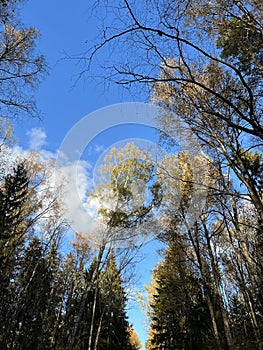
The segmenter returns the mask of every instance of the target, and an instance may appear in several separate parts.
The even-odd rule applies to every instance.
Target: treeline
[[[101,43],[93,49],[92,57],[99,52],[99,48],[111,43],[132,54],[121,56],[121,62],[113,62],[121,84],[148,83],[152,99],[160,108],[159,124],[162,131],[161,140],[169,150],[166,154],[153,159],[150,153],[140,150],[130,144],[120,150],[112,149],[106,157],[103,166],[105,178],[109,179],[90,194],[89,199],[102,199],[98,214],[101,224],[100,243],[96,250],[83,235],[77,235],[70,253],[63,257],[59,251],[61,236],[66,229],[59,203],[50,193],[46,167],[35,160],[17,162],[12,171],[2,173],[0,199],[1,246],[0,261],[1,266],[0,347],[6,349],[139,349],[140,344],[128,322],[125,311],[126,298],[122,278],[123,268],[128,265],[129,257],[125,253],[150,233],[167,245],[162,257],[154,271],[148,290],[150,326],[147,350],[190,349],[263,349],[263,266],[262,262],[263,240],[263,129],[262,118],[263,46],[262,3],[257,0],[242,1],[230,0],[196,1],[145,1],[139,8],[125,0],[111,3],[107,1],[106,7],[114,16],[114,27],[106,23]],[[1,46],[3,73],[9,68],[9,78],[3,77],[1,84],[31,84],[39,74],[38,68],[23,74],[13,74],[13,69],[34,67],[33,41],[32,31],[13,29],[6,24],[16,2],[0,1],[5,14],[1,20],[5,31],[2,40],[10,39]],[[23,92],[19,88],[11,99],[4,98],[0,101],[6,114],[35,110],[32,104],[25,104],[23,99],[13,100]],[[17,65],[17,58],[24,58],[29,51],[31,64]],[[185,146],[178,152],[172,152],[179,139]],[[125,242],[125,249],[110,249],[117,242]],[[115,255],[120,251],[124,252],[124,260]],[[11,57],[16,50],[20,53]]]
[[[217,174],[216,180],[218,187],[214,182],[213,190],[209,193],[200,217],[192,226],[187,225],[187,213],[191,195],[190,190],[177,209],[170,207],[167,216],[169,223],[160,233],[160,239],[167,244],[167,249],[163,254],[163,258],[154,269],[151,284],[147,287],[149,302],[149,316],[151,320],[147,349],[260,349],[262,345],[262,245],[255,210],[252,205],[236,196],[229,194],[234,191],[229,178]]]
[[[63,218],[62,204],[57,193],[59,189],[54,187],[54,163],[41,160],[41,156],[36,153],[27,154],[26,159],[22,156],[15,157],[12,152],[12,119],[26,115],[39,116],[31,91],[36,87],[46,73],[46,64],[43,56],[37,54],[35,47],[39,33],[36,28],[26,28],[16,15],[21,1],[3,0],[0,4],[0,111],[1,115],[0,184],[0,350],[65,349],[120,349],[135,350],[141,347],[138,337],[128,322],[126,312],[126,303],[127,299],[122,280],[123,268],[122,261],[113,249],[103,247],[97,248],[81,235],[77,234],[67,252],[62,254],[63,249],[62,240],[68,229],[68,225]]]
[[[137,336],[128,322],[126,312],[126,295],[122,283],[121,272],[118,266],[113,252],[107,251],[107,255],[99,258],[90,247],[89,242],[78,233],[73,243],[71,251],[64,257],[59,251],[61,235],[66,232],[66,226],[58,214],[57,204],[52,196],[48,202],[45,194],[44,198],[39,198],[40,172],[35,173],[35,179],[29,178],[30,168],[25,162],[16,165],[13,172],[7,175],[2,179],[0,191],[1,210],[0,215],[1,232],[0,237],[0,344],[0,349],[127,349],[140,349],[140,344]],[[37,189],[34,185],[37,176]]]
[[[188,145],[188,151],[168,156],[156,168],[151,176],[151,184],[156,180],[155,193],[155,214],[160,217],[157,237],[168,245],[153,273],[152,282],[148,287],[150,327],[147,349],[263,349],[263,299],[263,267],[262,263],[263,239],[263,102],[262,98],[263,68],[263,6],[260,0],[237,1],[233,0],[191,1],[145,1],[138,5],[133,1],[122,0],[118,2],[107,2],[107,9],[114,18],[114,22],[106,21],[100,42],[92,48],[91,61],[94,55],[100,59],[99,52],[109,45],[114,52],[126,52],[121,57],[115,56],[109,67],[109,78],[125,86],[143,85],[149,88],[152,101],[160,107],[159,126],[162,131],[161,140],[168,148],[176,145],[178,141]],[[194,161],[193,155],[202,159],[204,154],[207,159],[206,170]],[[148,215],[147,208],[142,206],[138,216]],[[201,189],[207,191],[205,199],[197,192]],[[198,141],[202,152],[193,148]],[[151,218],[148,222],[148,228],[152,231]]]

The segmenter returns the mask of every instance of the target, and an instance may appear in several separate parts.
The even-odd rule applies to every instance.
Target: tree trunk
[[[214,334],[216,340],[217,348],[219,350],[223,350],[221,346],[221,344],[218,329],[215,316],[213,305],[213,303],[209,292],[208,291],[206,298],[209,310],[212,323]]]
[[[211,265],[215,284],[216,292],[218,298],[221,315],[223,322],[223,324],[225,336],[227,342],[228,350],[232,350],[235,349],[233,342],[232,334],[228,320],[228,317],[225,308],[223,300],[223,298],[221,290],[221,284],[220,277],[218,274],[218,267],[215,261],[214,256],[212,251],[211,242],[207,228],[205,222],[202,222],[207,243],[208,252]]]
[[[94,326],[96,310],[97,305],[98,287],[98,279],[96,282],[96,286],[94,298],[92,310],[92,315],[90,329],[88,345],[88,350],[92,350],[96,350],[96,348],[94,345],[94,349],[92,349],[92,342]]]
[[[99,273],[103,255],[105,248],[105,246],[101,246],[99,250],[97,262],[97,265],[92,276],[92,278],[90,282],[87,286],[84,294],[82,300],[81,305],[77,319],[76,319],[72,334],[71,340],[69,346],[69,350],[73,350],[79,326],[84,313],[84,311],[89,292],[98,278]]]
[[[103,314],[105,313],[102,313],[100,317],[100,319],[96,335],[94,346],[94,350],[97,350],[98,346],[99,337],[101,330],[102,326]]]
[[[210,289],[207,283],[207,277],[204,270],[203,262],[200,250],[198,226],[197,223],[194,228],[195,236],[195,240],[190,230],[188,230],[188,236],[193,246],[197,259],[201,276],[202,276],[202,282],[204,287],[204,291],[205,297],[207,301],[211,319],[212,323],[213,330],[216,341],[217,347],[218,350],[223,350],[221,343],[217,324],[215,314],[213,302],[211,295]]]

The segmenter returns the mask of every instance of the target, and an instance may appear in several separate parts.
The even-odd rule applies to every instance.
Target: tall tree
[[[113,252],[111,252],[106,266],[99,281],[100,287],[102,307],[102,324],[101,331],[97,335],[97,350],[112,349],[129,349],[131,348],[127,317],[125,309],[126,307],[126,297],[124,289],[122,285],[122,281],[119,269],[118,269]]]
[[[22,162],[14,169],[14,173],[6,176],[0,190],[0,199],[1,203],[0,214],[1,236],[0,238],[1,250],[0,262],[2,274],[7,268],[12,270],[14,263],[12,261],[16,255],[18,247],[22,245],[25,239],[25,235],[30,225],[30,216],[37,210],[38,206],[30,202],[30,197],[29,179],[26,168]],[[5,279],[3,275],[3,280]]]
[[[149,306],[149,314],[151,321],[149,337],[147,344],[147,349],[208,349],[216,344],[213,334],[213,328],[208,306],[202,283],[200,283],[199,273],[194,264],[189,258],[189,249],[184,238],[174,237],[174,241],[170,243],[164,257],[164,261],[160,261],[153,273],[153,279],[152,284],[148,289],[150,303]]]
[[[183,228],[177,224],[188,220],[184,212],[191,199],[191,173],[188,178],[178,211],[173,209],[173,202],[176,202],[176,188],[173,176],[168,177],[168,195],[163,194],[163,203],[167,203],[164,213],[170,227],[176,227],[187,239],[195,256],[203,288],[209,308],[215,338],[217,338],[217,347],[231,349],[242,345],[233,336],[237,331],[231,318],[231,312],[237,316],[237,304],[250,317],[242,316],[243,328],[248,323],[254,333],[247,346],[260,347],[260,334],[258,326],[262,319],[261,300],[257,291],[262,290],[262,253],[263,227],[262,166],[262,142],[263,138],[262,119],[262,1],[250,0],[246,2],[217,0],[209,1],[146,1],[138,8],[134,2],[123,0],[120,12],[115,12],[116,7],[110,7],[114,15],[114,28],[107,23],[102,40],[94,49],[90,58],[99,52],[100,48],[110,44],[114,48],[126,46],[128,54],[121,57],[121,62],[116,56],[109,68],[115,71],[119,84],[144,83],[149,84],[152,98],[161,109],[159,120],[161,128],[165,132],[164,139],[169,134],[169,142],[174,137],[175,141],[182,124],[192,131],[210,158],[214,174],[212,183],[205,183],[208,196],[203,211],[193,226]],[[233,294],[233,288],[236,288],[241,301],[237,301]],[[242,210],[250,207],[250,215],[243,215]],[[175,171],[171,174],[179,175]],[[178,207],[178,201],[174,207]]]
[[[21,163],[14,169],[14,173],[6,176],[0,190],[0,200],[1,204],[0,213],[0,223],[1,227],[0,242],[0,262],[1,278],[0,295],[1,301],[0,305],[1,333],[1,340],[5,345],[6,329],[8,322],[8,313],[11,301],[14,296],[14,291],[10,290],[10,282],[14,276],[16,268],[19,263],[19,254],[21,254],[22,248],[25,241],[25,236],[30,226],[30,217],[35,211],[35,206],[30,204],[30,199],[29,180],[27,172],[23,164]]]
[[[99,350],[114,349],[124,349],[131,350],[132,346],[130,340],[130,336],[125,308],[126,306],[126,298],[122,283],[121,277],[117,267],[114,255],[110,254],[103,269],[95,274],[96,278],[94,281],[94,273],[98,267],[97,256],[93,261],[88,269],[83,270],[84,273],[82,294],[80,294],[79,299],[75,307],[79,308],[83,308],[83,312],[81,313],[73,347],[74,350],[85,349],[95,349]]]
[[[34,277],[35,272],[41,261],[43,268],[41,273],[46,272],[50,279],[45,282],[51,286],[50,293],[54,296],[53,300],[47,297],[47,292],[41,290],[50,310],[49,314],[46,304],[46,311],[42,310],[42,318],[45,325],[44,333],[51,332],[51,324],[56,317],[56,309],[58,293],[57,289],[58,281],[56,277],[59,264],[57,253],[57,249],[62,233],[65,229],[56,197],[50,192],[50,188],[47,184],[46,172],[47,164],[35,162],[30,158],[19,161],[11,173],[4,177],[0,187],[0,223],[1,227],[0,242],[1,251],[0,256],[1,277],[0,294],[1,301],[0,312],[1,326],[0,335],[1,346],[6,349],[21,345],[27,335],[25,330],[21,333],[17,330],[20,310],[24,308],[22,296],[28,299],[27,303],[32,296],[27,295],[26,292],[36,288]],[[33,261],[29,272],[25,271],[27,255],[25,251],[32,256]],[[21,334],[21,339],[14,345],[18,338],[13,334]],[[34,236],[38,237],[39,241],[30,242]],[[28,278],[22,282],[21,273]],[[29,249],[34,242],[36,248]],[[47,256],[50,247],[50,255]],[[40,282],[39,289],[42,286]]]
[[[127,0],[122,0],[120,6],[116,5],[111,7],[115,20],[114,28],[107,23],[102,40],[93,50],[91,58],[105,45],[112,45],[115,49],[128,43],[127,49],[128,55],[122,57],[120,62],[117,58],[109,68],[115,70],[119,84],[146,83],[154,90],[154,98],[164,111],[160,117],[161,128],[169,135],[173,136],[178,126],[178,119],[184,121],[211,153],[219,153],[219,159],[233,169],[240,182],[244,184],[252,201],[258,212],[259,228],[262,232],[263,205],[260,191],[256,187],[251,174],[253,165],[244,161],[248,151],[262,146],[263,133],[262,124],[262,71],[260,38],[262,34],[262,6],[260,1],[254,0],[244,3],[234,0],[229,1],[213,0],[208,4],[204,1],[146,1],[139,9]],[[249,41],[252,36],[253,44],[245,46],[245,40]],[[239,41],[230,46],[239,32]],[[249,75],[245,69],[242,60],[249,66]],[[116,7],[122,8],[119,12],[115,12]],[[242,39],[243,45],[238,44]]]
[[[13,317],[14,327],[13,332],[10,336],[11,344],[10,349],[50,349],[51,333],[50,323],[55,319],[55,307],[51,307],[52,303],[50,297],[52,290],[52,281],[54,277],[53,264],[50,258],[48,260],[43,243],[36,236],[29,244],[25,251],[21,263],[21,267],[17,279],[17,295],[15,302],[13,313]]]

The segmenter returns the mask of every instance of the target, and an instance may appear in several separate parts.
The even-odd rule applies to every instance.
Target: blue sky
[[[44,1],[38,0],[28,0],[21,9],[21,20],[28,26],[32,25],[40,29],[41,37],[38,43],[37,50],[45,55],[49,69],[49,74],[41,84],[35,94],[38,106],[43,116],[42,121],[29,119],[17,122],[15,126],[15,135],[22,150],[33,149],[39,150],[47,157],[55,157],[57,151],[66,135],[79,120],[99,109],[114,104],[135,101],[129,93],[115,86],[106,87],[100,79],[94,78],[89,78],[76,81],[83,67],[77,60],[66,59],[66,55],[73,56],[86,51],[98,33],[99,24],[92,15],[89,1],[48,0]],[[129,125],[113,127],[108,130],[97,135],[87,148],[82,156],[88,166],[93,166],[103,151],[119,141],[132,138],[137,138],[157,140],[155,131],[145,126]],[[152,268],[157,263],[158,255],[155,250],[157,243],[150,242],[141,250],[139,262],[136,269],[137,277],[136,288],[144,293],[144,284],[149,282]],[[142,344],[147,340],[147,332],[144,321],[145,316],[140,311],[139,306],[134,304],[128,309],[130,320],[139,334]],[[96,76],[97,72],[95,64],[89,75]],[[142,100],[148,97],[142,96]],[[91,122],[96,123],[96,119]]]

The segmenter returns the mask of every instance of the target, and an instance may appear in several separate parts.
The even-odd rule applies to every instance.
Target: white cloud
[[[76,161],[59,167],[57,167],[55,175],[55,181],[56,187],[62,186],[62,191],[60,197],[64,204],[67,219],[69,220],[72,227],[75,231],[86,232],[94,230],[95,226],[94,216],[95,212],[86,206],[88,193],[92,186],[92,181],[90,175],[90,164],[85,161]]]
[[[46,181],[38,186],[38,195],[42,199],[44,207],[49,206],[49,201],[54,198],[50,194],[58,193],[63,210],[63,216],[71,226],[71,232],[75,231],[83,233],[96,246],[106,241],[110,243],[114,242],[122,244],[130,245],[137,242],[137,237],[133,231],[112,230],[109,233],[104,219],[99,212],[100,208],[110,209],[115,209],[118,204],[118,200],[115,193],[106,188],[101,187],[96,196],[90,196],[89,192],[96,184],[93,180],[93,168],[89,162],[78,158],[82,155],[71,160],[60,150],[55,152],[48,151],[43,147],[46,143],[46,134],[44,130],[35,128],[28,132],[30,149],[26,149],[17,145],[11,148],[7,148],[7,162],[14,162],[18,158],[33,159],[37,153],[36,161],[49,162],[49,175],[46,179]],[[138,199],[143,192],[141,186],[137,186],[134,190]],[[103,149],[103,146],[96,145],[97,152]],[[56,212],[48,211],[49,215],[56,217]]]
[[[88,193],[93,186],[92,175],[92,168],[89,162],[84,160],[78,160],[70,161],[66,160],[61,164],[49,162],[49,168],[54,164],[54,168],[49,171],[50,175],[44,186],[53,189],[54,192],[60,192],[60,199],[65,213],[65,217],[71,226],[73,231],[90,232],[96,230],[97,226],[96,221],[98,214],[98,204],[94,202],[87,204],[88,197]],[[3,170],[0,169],[0,173],[11,172],[17,159],[21,158],[29,159],[32,152],[37,151],[40,162],[52,161],[56,161],[58,155],[58,151],[52,152],[48,151],[43,147],[47,144],[46,140],[47,136],[45,130],[38,128],[34,128],[27,132],[29,139],[29,148],[24,148],[19,145],[15,145],[12,147],[6,147],[5,154],[6,162]],[[45,188],[38,187],[40,197],[42,192],[45,193]],[[44,206],[46,201],[43,197]],[[59,159],[62,159],[61,154]]]
[[[31,130],[27,132],[27,135],[29,135],[29,149],[32,150],[39,150],[47,143],[46,140],[47,136],[45,131],[43,129],[39,128],[32,128]]]

